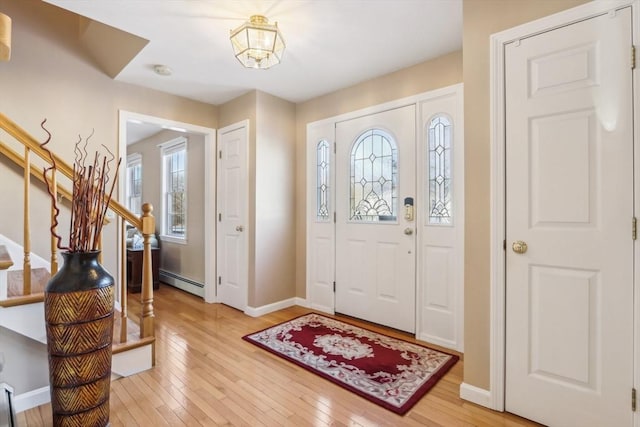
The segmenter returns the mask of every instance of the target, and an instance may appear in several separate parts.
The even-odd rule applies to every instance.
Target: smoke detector
[[[172,70],[168,66],[160,64],[158,64],[153,66],[153,69],[156,74],[163,76],[168,76],[172,75]]]

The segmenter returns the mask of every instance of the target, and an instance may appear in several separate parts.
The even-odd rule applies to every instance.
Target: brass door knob
[[[513,242],[512,246],[512,250],[516,253],[519,254],[523,254],[527,251],[528,247],[526,243],[526,242],[518,240],[518,241]]]
[[[244,230],[243,226],[240,225],[235,227],[236,231],[241,232]]]
[[[407,228],[405,228],[404,233],[406,235],[412,235],[413,233],[413,229],[409,227]]]

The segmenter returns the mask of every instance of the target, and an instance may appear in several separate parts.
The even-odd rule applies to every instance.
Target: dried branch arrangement
[[[90,157],[86,150],[89,141],[93,133],[83,140],[81,135],[75,145],[74,154],[71,220],[68,246],[63,246],[61,236],[55,232],[58,222],[59,210],[58,201],[47,174],[56,172],[57,167],[55,159],[52,153],[46,146],[51,140],[51,133],[45,128],[46,118],[41,124],[42,129],[46,132],[49,137],[40,146],[48,153],[52,166],[44,168],[44,176],[48,191],[53,201],[54,219],[51,228],[52,235],[56,237],[58,249],[73,252],[85,252],[98,250],[102,230],[107,211],[116,183],[121,159],[118,160],[115,168],[113,180],[109,179],[115,157],[107,147],[102,145],[108,155],[102,156],[96,151],[92,163],[87,163]]]

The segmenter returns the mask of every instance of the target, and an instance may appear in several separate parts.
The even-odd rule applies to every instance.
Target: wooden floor
[[[111,426],[172,426],[223,425],[246,426],[477,426],[532,426],[539,425],[510,414],[498,413],[459,399],[459,386],[462,380],[463,362],[458,362],[441,381],[404,416],[396,415],[327,381],[242,340],[242,336],[310,311],[300,307],[293,307],[258,318],[252,318],[222,304],[206,304],[200,299],[162,284],[155,297],[157,343],[156,348],[156,366],[148,371],[112,382],[111,391]],[[52,425],[49,404],[18,414],[18,425],[32,427]],[[355,322],[368,328],[406,339],[407,335],[361,322]],[[134,301],[141,294],[133,294],[130,300],[130,310],[139,310],[139,304]]]

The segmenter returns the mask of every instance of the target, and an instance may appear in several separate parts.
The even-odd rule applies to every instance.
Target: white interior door
[[[337,123],[336,130],[336,279],[335,308],[338,312],[410,332],[415,332],[416,265],[415,246],[415,220],[405,217],[404,199],[415,197],[415,106],[412,105]]]
[[[631,230],[633,211],[632,75],[629,59],[631,47],[631,11],[629,7],[612,14],[603,15],[508,44],[505,51],[506,121],[506,410],[554,426],[628,426],[632,424],[631,395],[633,368],[633,244]]]
[[[217,271],[218,275],[217,284],[217,301],[244,311],[247,305],[248,285],[248,246],[247,213],[248,189],[247,166],[248,127],[245,121],[219,130],[217,193]]]

